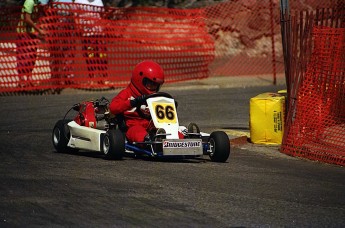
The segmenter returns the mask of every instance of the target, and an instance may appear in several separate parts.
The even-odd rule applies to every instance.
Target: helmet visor
[[[143,84],[145,87],[147,89],[151,91],[156,91],[157,93],[160,87],[160,84],[156,82],[149,80],[151,79],[145,78],[143,80]]]

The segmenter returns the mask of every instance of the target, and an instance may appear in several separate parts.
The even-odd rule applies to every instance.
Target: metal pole
[[[282,42],[284,58],[284,64],[285,74],[286,84],[287,88],[286,113],[288,112],[287,108],[290,100],[291,85],[290,68],[291,48],[290,46],[291,42],[290,35],[291,37],[290,13],[289,0],[280,0],[280,12],[281,30]]]
[[[287,92],[285,104],[285,128],[282,143],[283,144],[285,143],[288,133],[289,130],[287,129],[291,120],[288,114],[289,114],[290,103],[291,85],[291,75],[290,77],[291,71],[290,72],[291,63],[291,52],[291,18],[290,14],[289,1],[287,0],[280,0],[280,13],[281,31],[284,61],[285,76],[286,82]]]
[[[270,0],[270,8],[271,26],[271,35],[272,53],[273,71],[273,84],[276,85],[276,55],[275,51],[274,30],[274,22],[273,5],[273,0]]]
[[[287,85],[288,87],[289,75],[289,70],[288,65],[289,57],[289,50],[287,36],[289,36],[290,35],[288,30],[289,26],[288,24],[290,21],[290,16],[289,1],[287,0],[280,0],[280,9],[281,29],[282,41],[284,58],[285,76],[287,81]]]

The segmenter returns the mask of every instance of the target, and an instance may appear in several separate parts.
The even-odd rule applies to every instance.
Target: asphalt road
[[[115,94],[111,92],[93,93],[78,92],[44,96],[15,96],[1,97],[0,128],[0,227],[195,227],[231,227],[235,226],[248,227],[343,227],[345,223],[345,169],[342,167],[289,157],[278,152],[277,148],[260,147],[249,144],[231,148],[231,155],[227,163],[213,163],[206,157],[196,160],[175,160],[161,161],[128,157],[121,161],[105,161],[100,154],[92,152],[80,152],[73,154],[61,154],[54,152],[51,140],[51,131],[56,121],[62,117],[71,105],[85,99],[98,98],[103,95],[110,98]],[[266,87],[184,90],[168,90],[179,102],[178,114],[180,123],[196,122],[206,132],[221,128],[248,130],[249,98],[263,92],[277,91],[280,87]]]

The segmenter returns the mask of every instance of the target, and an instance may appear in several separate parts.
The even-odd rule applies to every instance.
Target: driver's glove
[[[147,98],[147,97],[146,95],[142,95],[132,100],[130,100],[130,103],[132,107],[137,107],[145,103],[145,102]]]

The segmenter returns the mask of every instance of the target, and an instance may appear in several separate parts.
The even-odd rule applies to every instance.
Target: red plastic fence
[[[1,32],[0,63],[1,67],[0,76],[0,92],[72,87],[77,88],[117,87],[126,85],[129,81],[132,69],[138,62],[148,59],[154,60],[161,64],[165,71],[167,82],[207,77],[209,72],[208,66],[214,58],[214,43],[212,37],[208,34],[204,19],[204,11],[199,9],[191,10],[164,9],[154,8],[107,8],[76,4],[57,3],[39,8],[34,15],[39,18],[38,23],[47,33],[43,40],[38,36],[20,35],[20,39],[14,40],[18,35],[15,30],[20,15],[18,9],[11,9],[11,13],[1,14]]]
[[[299,86],[295,103],[296,108],[291,110],[295,113],[288,113],[292,117],[292,121],[287,121],[284,138],[282,145],[282,152],[291,155],[341,165],[345,165],[345,28],[314,27],[313,31],[314,47],[310,62],[308,64],[306,73]]]
[[[165,70],[168,82],[183,80],[204,78],[210,76],[222,76],[283,73],[283,58],[280,34],[279,7],[277,1],[230,1],[198,9],[135,8],[96,7],[86,5],[62,3],[56,3],[37,8],[34,16],[38,19],[38,23],[48,34],[43,40],[38,37],[22,37],[25,41],[16,40],[17,34],[16,29],[20,15],[20,7],[8,7],[0,13],[0,92],[6,92],[39,89],[59,89],[68,87],[77,88],[116,87],[126,85],[135,64],[144,59],[152,59],[160,63]]]

